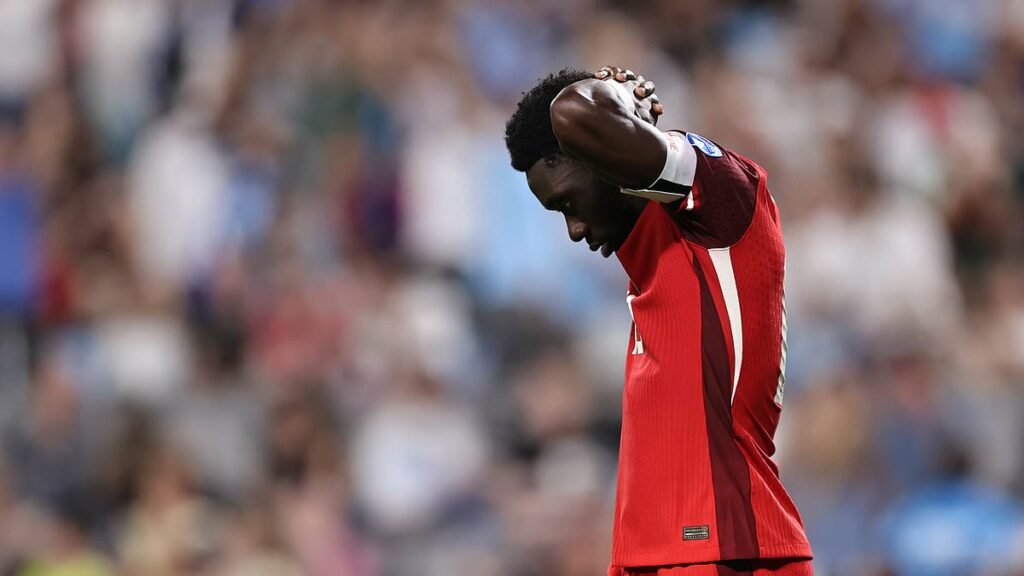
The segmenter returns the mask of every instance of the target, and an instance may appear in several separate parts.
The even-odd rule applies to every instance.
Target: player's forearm
[[[565,153],[583,162],[590,168],[612,183],[627,188],[642,189],[656,180],[664,167],[666,158],[666,147],[663,138],[655,127],[639,118],[618,93],[614,83],[594,79],[575,83],[562,92],[553,102],[551,108],[552,127],[561,147]]]

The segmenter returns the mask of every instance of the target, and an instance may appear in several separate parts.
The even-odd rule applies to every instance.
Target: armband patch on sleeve
[[[686,135],[687,140],[695,147],[702,151],[706,155],[710,157],[722,157],[723,155],[722,150],[715,144],[709,140],[695,133],[688,132]]]
[[[622,193],[642,197],[662,203],[671,203],[686,197],[689,193],[694,181],[697,163],[696,154],[692,146],[684,135],[678,132],[659,133],[666,146],[667,155],[664,167],[657,180],[645,189],[639,190],[622,188]]]

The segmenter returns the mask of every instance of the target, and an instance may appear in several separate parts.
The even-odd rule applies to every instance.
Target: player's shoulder
[[[679,131],[697,153],[699,165],[713,166],[716,172],[723,170],[727,172],[732,172],[749,182],[756,183],[767,176],[765,169],[759,164],[734,148],[721,142],[692,131]],[[698,166],[698,176],[707,176],[707,170],[702,173]]]
[[[719,142],[693,131],[676,131],[675,140],[685,140],[695,158],[692,187],[688,196],[672,214],[685,235],[691,241],[708,248],[719,248],[731,246],[742,238],[752,221],[758,204],[757,197],[765,174],[762,168],[750,160]]]

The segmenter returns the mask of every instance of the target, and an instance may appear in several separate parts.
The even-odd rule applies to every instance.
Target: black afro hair
[[[592,73],[570,68],[565,68],[540,80],[530,91],[525,93],[520,101],[516,110],[506,124],[505,131],[505,142],[511,157],[511,164],[514,169],[525,172],[538,160],[560,152],[560,148],[552,129],[550,114],[550,105],[554,98],[566,87],[576,82],[593,77]]]

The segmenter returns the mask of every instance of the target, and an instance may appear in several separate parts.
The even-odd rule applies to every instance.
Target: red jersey
[[[785,252],[777,208],[767,188],[765,171],[758,165],[695,134],[669,133],[670,148],[690,154],[692,182],[657,182],[659,190],[674,190],[681,199],[671,203],[649,202],[617,255],[629,278],[627,300],[633,318],[627,360],[611,567],[658,566],[759,558],[811,558],[811,551],[798,511],[784,489],[773,461],[773,439],[780,417],[784,383],[786,325],[783,288]]]

